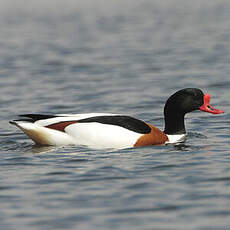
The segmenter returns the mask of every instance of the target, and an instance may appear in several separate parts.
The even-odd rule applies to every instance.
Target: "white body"
[[[73,145],[86,146],[94,148],[111,148],[120,149],[133,147],[138,139],[143,135],[119,126],[94,122],[77,123],[69,125],[64,129],[65,132],[60,131],[44,127],[50,125],[60,122],[67,121],[75,121],[92,117],[97,116],[113,116],[119,114],[97,113],[89,113],[87,114],[64,114],[56,115],[62,117],[57,117],[46,119],[38,120],[34,122],[26,121],[12,121],[11,123],[17,126],[35,142],[35,143],[43,145]],[[169,139],[168,143],[174,143],[182,140],[182,135],[168,135]]]

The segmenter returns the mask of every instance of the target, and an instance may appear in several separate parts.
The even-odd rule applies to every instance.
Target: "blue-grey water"
[[[230,133],[229,129],[230,119],[229,110],[230,86],[230,2],[222,0],[193,1],[175,0],[142,0],[138,1],[124,0],[109,1],[103,0],[71,0],[67,1],[55,0],[46,1],[0,0],[0,197],[0,230],[43,230],[56,229],[105,230],[109,229],[130,230],[166,230],[171,229],[228,230],[230,225]],[[193,112],[186,117],[188,139],[184,144],[120,150],[98,150],[75,146],[61,147],[38,147],[15,127],[9,125],[8,121],[23,113],[71,113],[104,112],[127,114],[149,122],[162,129],[164,128],[163,111],[164,101],[177,90],[186,87],[197,87],[210,94],[212,105],[225,111],[224,115],[215,115],[199,112]]]

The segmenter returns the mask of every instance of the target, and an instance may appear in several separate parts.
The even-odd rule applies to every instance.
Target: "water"
[[[155,0],[129,1],[53,1],[2,1],[0,3],[0,112],[1,149],[0,158],[0,214],[1,230],[26,229],[42,230],[47,229],[79,229],[83,230],[124,229],[140,230],[162,229],[229,229],[230,219],[230,165],[229,130],[230,118],[229,114],[230,32],[230,1],[219,0],[203,1],[159,1]],[[74,146],[64,147],[37,147],[14,127],[9,125],[8,121],[16,118],[17,114],[36,112],[43,113],[68,113],[107,112],[131,115],[163,128],[163,107],[167,97],[177,90],[186,87],[197,87],[211,94],[212,104],[226,113],[218,116],[199,112],[190,113],[186,119],[188,139],[184,144],[121,150],[97,150]]]

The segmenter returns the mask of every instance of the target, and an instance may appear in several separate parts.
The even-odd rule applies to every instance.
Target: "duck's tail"
[[[47,128],[33,122],[35,121],[27,119],[23,119],[21,120],[15,120],[8,122],[11,124],[16,126],[20,129],[31,139],[37,144],[40,145],[60,145],[73,144],[73,141],[71,137],[65,133],[52,129]]]

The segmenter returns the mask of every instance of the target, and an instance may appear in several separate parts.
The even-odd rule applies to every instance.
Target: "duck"
[[[214,114],[220,114],[225,112],[222,110],[216,109],[210,105],[210,94],[204,94],[201,89],[195,88],[186,88],[178,91],[169,97],[164,106],[164,118],[165,124],[164,131],[162,131],[153,125],[149,123],[130,116],[120,114],[104,113],[69,114],[25,114],[19,115],[20,119],[10,121],[10,124],[17,126],[20,129],[31,139],[38,145],[47,145],[62,146],[69,145],[84,146],[92,148],[104,148],[121,149],[146,146],[172,144],[185,141],[186,137],[186,132],[184,119],[186,114],[191,112],[197,110]]]

